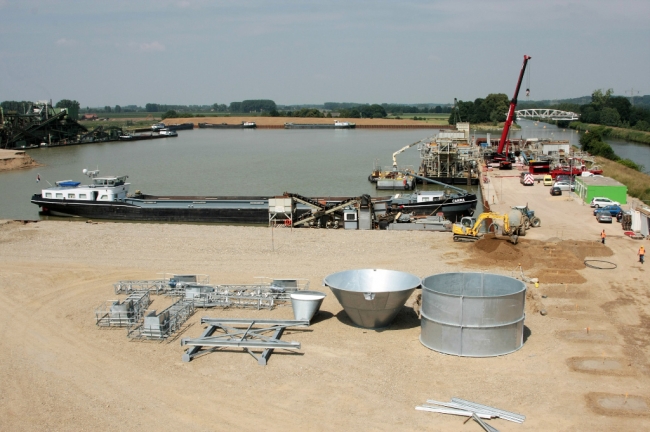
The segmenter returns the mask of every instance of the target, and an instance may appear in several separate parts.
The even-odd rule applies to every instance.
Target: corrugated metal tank
[[[485,357],[502,355],[514,352],[523,346],[526,286],[523,282],[510,277],[486,273],[444,273],[427,277],[422,280],[422,296],[421,343],[431,349],[448,354],[472,357]]]

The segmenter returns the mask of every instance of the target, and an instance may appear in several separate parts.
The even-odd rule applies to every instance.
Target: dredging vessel
[[[396,156],[416,145],[420,155],[420,165],[416,173],[421,177],[446,184],[477,185],[479,181],[478,170],[478,165],[480,158],[480,147],[469,140],[469,123],[457,123],[457,131],[446,131],[442,130],[434,137],[417,141],[405,146],[393,153],[393,160],[392,169],[383,170],[377,165],[367,179],[374,183],[377,189],[403,189],[407,190],[415,188],[415,183],[410,183],[409,178],[394,174],[398,169]]]

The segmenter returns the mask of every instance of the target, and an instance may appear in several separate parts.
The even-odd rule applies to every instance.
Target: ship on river
[[[278,196],[165,196],[145,194],[139,191],[129,194],[128,176],[116,176],[98,177],[99,171],[83,171],[93,180],[88,186],[72,180],[58,181],[54,186],[42,189],[41,193],[32,195],[31,202],[39,206],[43,214],[100,219],[142,221],[262,224],[268,224],[274,205],[271,205]],[[445,192],[419,192],[389,196],[368,198],[369,206],[378,209],[373,218],[386,215],[409,214],[416,216],[428,216],[441,214],[453,221],[473,213],[477,203],[477,196],[460,190],[455,193]],[[285,193],[281,197],[289,197],[295,203],[288,217],[294,223],[310,215],[326,226],[329,221],[342,221],[345,209],[359,201],[358,197],[304,197],[294,194]]]

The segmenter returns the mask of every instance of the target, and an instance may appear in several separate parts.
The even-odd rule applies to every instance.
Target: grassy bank
[[[601,157],[596,157],[597,164],[601,166],[603,170],[603,175],[610,177],[626,185],[628,189],[628,195],[639,199],[647,204],[650,203],[650,175],[632,169],[624,166],[614,161]]]
[[[650,132],[640,131],[622,128],[605,126],[611,130],[607,137],[621,139],[634,142],[646,144],[650,145]],[[578,122],[571,122],[569,125],[570,128],[585,131],[601,126],[606,127],[602,125],[590,124]]]

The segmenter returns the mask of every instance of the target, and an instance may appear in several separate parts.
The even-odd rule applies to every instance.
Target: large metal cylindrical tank
[[[471,273],[444,273],[427,277],[422,280],[421,343],[429,348],[443,353],[471,357],[485,357],[502,355],[514,352],[523,346],[526,286],[523,282],[510,277],[486,273]]]
[[[353,323],[363,328],[376,328],[387,327],[399,312],[412,293],[420,284],[420,278],[411,274],[398,271],[378,269],[362,269],[339,272],[329,275],[324,279],[324,285],[329,287]]]

